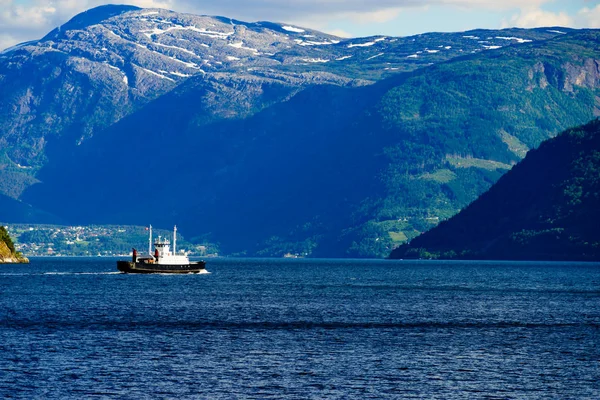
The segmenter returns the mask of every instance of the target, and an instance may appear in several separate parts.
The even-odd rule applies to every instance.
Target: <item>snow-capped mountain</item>
[[[277,235],[288,235],[287,244],[297,242],[310,249],[324,237],[336,243],[342,231],[351,244],[356,239],[348,232],[359,232],[368,242],[380,218],[417,218],[415,224],[397,229],[409,237],[428,223],[429,213],[453,213],[500,174],[473,174],[461,164],[464,157],[484,158],[482,166],[505,167],[566,123],[581,123],[595,111],[587,90],[595,90],[597,75],[590,47],[597,34],[558,28],[487,30],[453,33],[430,33],[409,37],[342,38],[286,23],[237,21],[228,18],[182,14],[166,10],[108,5],[82,13],[39,40],[21,44],[0,52],[0,200],[15,223],[19,214],[31,222],[53,219],[45,211],[73,223],[140,223],[153,209],[167,209],[162,222],[182,217],[194,235],[212,231],[217,240],[230,240],[230,250],[245,251],[251,246],[278,248]],[[166,182],[166,189],[141,198],[131,187],[146,191],[153,178]],[[192,194],[183,198],[170,196],[184,187]],[[432,184],[461,181],[443,190]],[[354,254],[362,254],[362,243],[357,238]],[[410,196],[428,195],[419,201]],[[337,243],[347,251],[350,245]]]
[[[249,76],[274,79],[295,87],[313,84],[363,85],[397,72],[408,71],[459,56],[513,44],[525,43],[560,35],[560,31],[541,30],[479,31],[462,34],[428,34],[404,38],[379,37],[344,39],[313,30],[281,23],[263,22],[248,23],[227,18],[184,14],[158,9],[141,9],[131,6],[106,5],[78,15],[40,40],[26,43],[7,49],[0,54],[0,78],[3,103],[0,107],[1,142],[15,162],[35,167],[43,164],[43,150],[47,137],[68,137],[73,143],[80,143],[101,129],[117,121],[149,101],[166,93],[191,77],[217,78]],[[24,134],[33,143],[29,148],[19,148]]]

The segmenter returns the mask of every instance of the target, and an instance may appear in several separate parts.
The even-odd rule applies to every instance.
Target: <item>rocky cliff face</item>
[[[15,247],[10,236],[8,232],[4,226],[0,226],[0,264],[5,263],[27,263],[30,261],[19,253],[15,251]]]
[[[29,260],[25,257],[20,256],[11,252],[6,243],[0,241],[0,264],[17,263],[29,263]]]

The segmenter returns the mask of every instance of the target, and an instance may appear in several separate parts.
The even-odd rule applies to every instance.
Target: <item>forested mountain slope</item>
[[[537,149],[530,152],[526,158],[505,175],[489,190],[456,216],[392,252],[391,258],[458,258],[526,260],[600,260],[600,231],[598,222],[600,218],[600,121],[596,120],[587,125],[569,130],[556,137],[545,142]]]

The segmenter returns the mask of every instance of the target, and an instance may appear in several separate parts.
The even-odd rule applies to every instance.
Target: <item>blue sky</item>
[[[119,1],[105,0],[0,0],[0,49],[23,41],[37,39],[76,14],[89,8],[108,3],[127,3],[145,7],[157,7],[198,14],[221,15],[247,21],[266,20],[291,23],[344,36],[361,36],[378,35],[403,36],[434,31],[461,31],[478,28],[557,26],[600,28],[600,0],[351,0],[123,0]]]

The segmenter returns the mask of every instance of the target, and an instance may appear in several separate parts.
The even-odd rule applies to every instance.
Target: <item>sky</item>
[[[24,41],[39,39],[51,30],[65,22],[78,13],[99,5],[111,3],[121,4],[125,3],[145,7],[155,7],[197,14],[225,16],[248,22],[259,21],[283,22],[322,31],[344,37],[358,37],[374,35],[403,36],[436,31],[462,31],[479,28],[490,28],[556,26],[580,28],[600,28],[600,0],[123,0],[119,1],[105,0],[0,0],[0,50]]]

